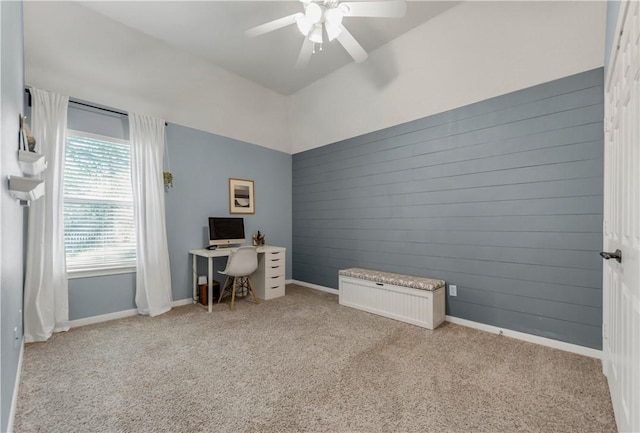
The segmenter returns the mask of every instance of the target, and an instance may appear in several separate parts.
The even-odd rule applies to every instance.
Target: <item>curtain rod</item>
[[[80,105],[112,113],[122,115],[128,117],[128,113],[101,107],[86,103],[77,101],[70,98],[69,102]],[[31,106],[31,94],[30,89],[26,88],[25,92],[29,94],[29,96],[28,105]],[[165,122],[165,126],[169,125],[167,124],[169,123]]]

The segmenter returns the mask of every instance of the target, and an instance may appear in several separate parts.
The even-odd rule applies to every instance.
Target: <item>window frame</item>
[[[66,261],[66,245],[65,247],[65,262],[67,279],[73,279],[114,275],[135,273],[137,268],[137,264],[131,265],[129,264],[116,266],[98,267],[93,268],[89,267],[78,269],[69,270]],[[65,161],[66,159],[66,152],[67,140],[69,136],[85,137],[90,139],[124,145],[131,146],[130,140],[102,135],[76,129],[67,128],[65,139]],[[66,203],[66,197],[64,191],[64,183],[63,185],[63,210]],[[66,163],[63,175],[63,177],[66,173]],[[132,207],[133,205],[133,196],[132,198]],[[135,223],[135,215],[134,217],[134,225]],[[136,255],[136,263],[137,261],[137,253]],[[118,202],[114,200],[113,203]]]

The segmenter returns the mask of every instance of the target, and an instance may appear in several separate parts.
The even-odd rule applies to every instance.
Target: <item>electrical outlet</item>
[[[449,285],[449,295],[452,296],[457,296],[457,286],[455,285]]]

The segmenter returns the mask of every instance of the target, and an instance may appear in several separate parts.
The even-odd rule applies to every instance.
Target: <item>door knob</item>
[[[605,260],[614,259],[619,263],[621,263],[622,257],[622,252],[619,248],[614,252],[601,252],[599,253]]]

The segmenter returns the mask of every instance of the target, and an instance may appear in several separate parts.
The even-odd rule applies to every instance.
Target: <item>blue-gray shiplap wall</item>
[[[601,259],[597,256],[602,244],[603,142],[603,72],[600,68],[294,155],[293,162],[293,277],[297,280],[337,289],[339,268],[359,267],[439,278],[458,286],[458,297],[447,296],[447,315],[595,348],[601,349],[602,297]]]

